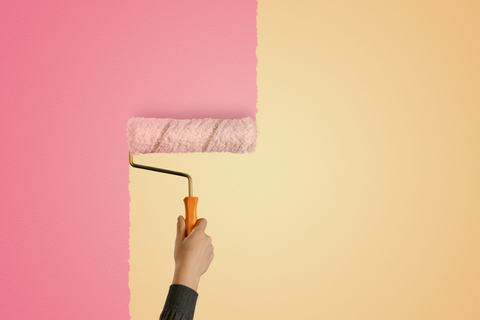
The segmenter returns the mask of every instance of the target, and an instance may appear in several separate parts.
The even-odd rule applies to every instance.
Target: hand
[[[205,234],[207,223],[206,219],[198,219],[194,228],[187,238],[186,236],[185,221],[183,217],[179,216],[177,224],[177,233],[174,252],[175,266],[175,271],[172,284],[181,284],[197,291],[198,285],[200,278],[207,270],[214,256],[212,241],[211,237]]]

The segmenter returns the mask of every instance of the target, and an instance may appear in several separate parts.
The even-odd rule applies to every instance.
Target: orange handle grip
[[[185,197],[184,200],[186,212],[185,218],[186,226],[186,230],[187,236],[190,234],[194,227],[197,221],[197,209],[198,197]]]

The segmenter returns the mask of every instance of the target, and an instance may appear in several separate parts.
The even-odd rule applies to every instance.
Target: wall
[[[1,184],[2,221],[0,225],[0,308],[3,319],[129,319],[130,290],[129,285],[130,256],[136,256],[129,249],[130,228],[126,123],[131,116],[162,117],[218,117],[222,118],[256,116],[256,1],[231,2],[215,1],[200,2],[182,1],[85,1],[74,3],[59,1],[2,1],[0,8],[0,107],[0,136],[3,153]],[[156,319],[160,313],[163,302],[156,304]]]
[[[239,301],[259,312],[247,318],[270,319],[476,319],[480,313],[480,232],[480,134],[480,64],[479,60],[480,40],[480,3],[471,1],[268,1],[258,1],[258,98],[259,146],[252,174],[256,192],[248,190],[250,206],[242,215],[242,227],[249,226],[239,256],[239,268],[233,301]],[[249,311],[245,310],[238,319],[246,318]]]
[[[2,167],[1,288],[2,311],[9,319],[42,318],[158,318],[173,274],[173,248],[176,216],[182,213],[186,186],[184,179],[131,169],[127,167],[125,125],[129,116],[182,117],[229,117],[256,116],[259,132],[256,152],[250,155],[202,154],[141,156],[144,163],[185,171],[193,175],[200,217],[208,218],[207,233],[213,237],[216,258],[201,280],[195,319],[475,319],[480,312],[479,237],[480,188],[479,141],[478,129],[480,123],[479,4],[467,1],[420,2],[338,1],[334,3],[261,0],[257,11],[258,48],[255,35],[255,2],[185,2],[97,3],[39,5],[10,2],[2,3],[1,98],[0,131],[6,159]],[[255,108],[255,47],[257,58],[258,103]]]

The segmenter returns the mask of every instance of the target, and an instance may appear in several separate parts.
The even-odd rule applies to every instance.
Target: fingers
[[[177,231],[176,240],[177,242],[181,242],[185,239],[186,235],[186,232],[185,221],[182,215],[178,217],[177,226]]]

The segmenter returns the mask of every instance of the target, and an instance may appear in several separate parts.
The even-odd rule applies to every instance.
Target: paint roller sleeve
[[[129,150],[134,155],[146,153],[176,153],[209,152],[251,153],[255,151],[257,132],[255,120],[247,117],[240,119],[173,119],[151,118],[132,118],[128,120],[127,127],[128,144]]]

